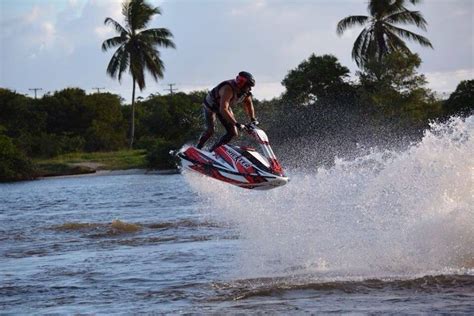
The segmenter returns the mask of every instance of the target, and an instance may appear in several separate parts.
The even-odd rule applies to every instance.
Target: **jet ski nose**
[[[279,178],[278,178],[273,181],[272,180],[272,185],[278,186],[282,186],[288,183],[289,181],[290,180],[286,177],[281,177]]]

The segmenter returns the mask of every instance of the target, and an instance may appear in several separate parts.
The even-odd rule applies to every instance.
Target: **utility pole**
[[[173,92],[179,90],[177,89],[173,89],[173,86],[177,85],[174,83],[170,83],[172,84],[166,84],[170,87],[167,89],[163,89],[169,91],[172,96],[173,94]]]
[[[102,88],[96,87],[95,87],[91,89],[96,89],[98,94],[99,93],[101,92],[99,91],[105,89],[105,87],[100,87]]]
[[[37,92],[38,90],[42,90],[42,88],[31,88],[28,90],[33,91],[34,91],[35,95],[35,99],[37,99]]]

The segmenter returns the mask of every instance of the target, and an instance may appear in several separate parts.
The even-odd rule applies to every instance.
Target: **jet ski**
[[[254,148],[243,146],[237,146],[228,144],[218,147],[212,152],[198,149],[193,146],[185,146],[175,153],[181,160],[181,168],[187,170],[200,173],[206,176],[244,188],[249,189],[267,190],[285,185],[289,181],[269,144],[268,138],[265,132],[253,124],[249,124],[244,127],[245,132],[259,144],[263,155]]]

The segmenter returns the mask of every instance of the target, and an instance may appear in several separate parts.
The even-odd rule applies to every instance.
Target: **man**
[[[252,122],[258,124],[255,115],[252,99],[251,89],[255,84],[255,79],[251,74],[245,71],[241,71],[235,79],[224,81],[215,87],[207,94],[203,104],[203,108],[206,125],[206,129],[200,138],[196,148],[201,149],[209,138],[214,135],[216,116],[226,129],[226,134],[221,137],[210,149],[211,152],[217,148],[229,142],[233,137],[238,136],[238,130],[242,130],[245,126],[236,120],[232,111],[232,106],[242,102],[246,112]]]

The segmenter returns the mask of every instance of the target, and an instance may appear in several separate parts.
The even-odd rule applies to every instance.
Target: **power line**
[[[91,89],[96,89],[98,94],[99,93],[101,92],[99,91],[105,89],[105,87],[100,87],[102,88],[96,87],[95,87]]]
[[[166,84],[170,87],[168,89],[164,89],[164,90],[169,91],[172,96],[173,92],[179,90],[177,89],[173,89],[173,86],[177,85],[174,83],[170,83],[172,84]]]
[[[37,99],[37,91],[42,90],[42,88],[31,88],[28,90],[33,91],[34,91],[35,95],[35,99]]]

